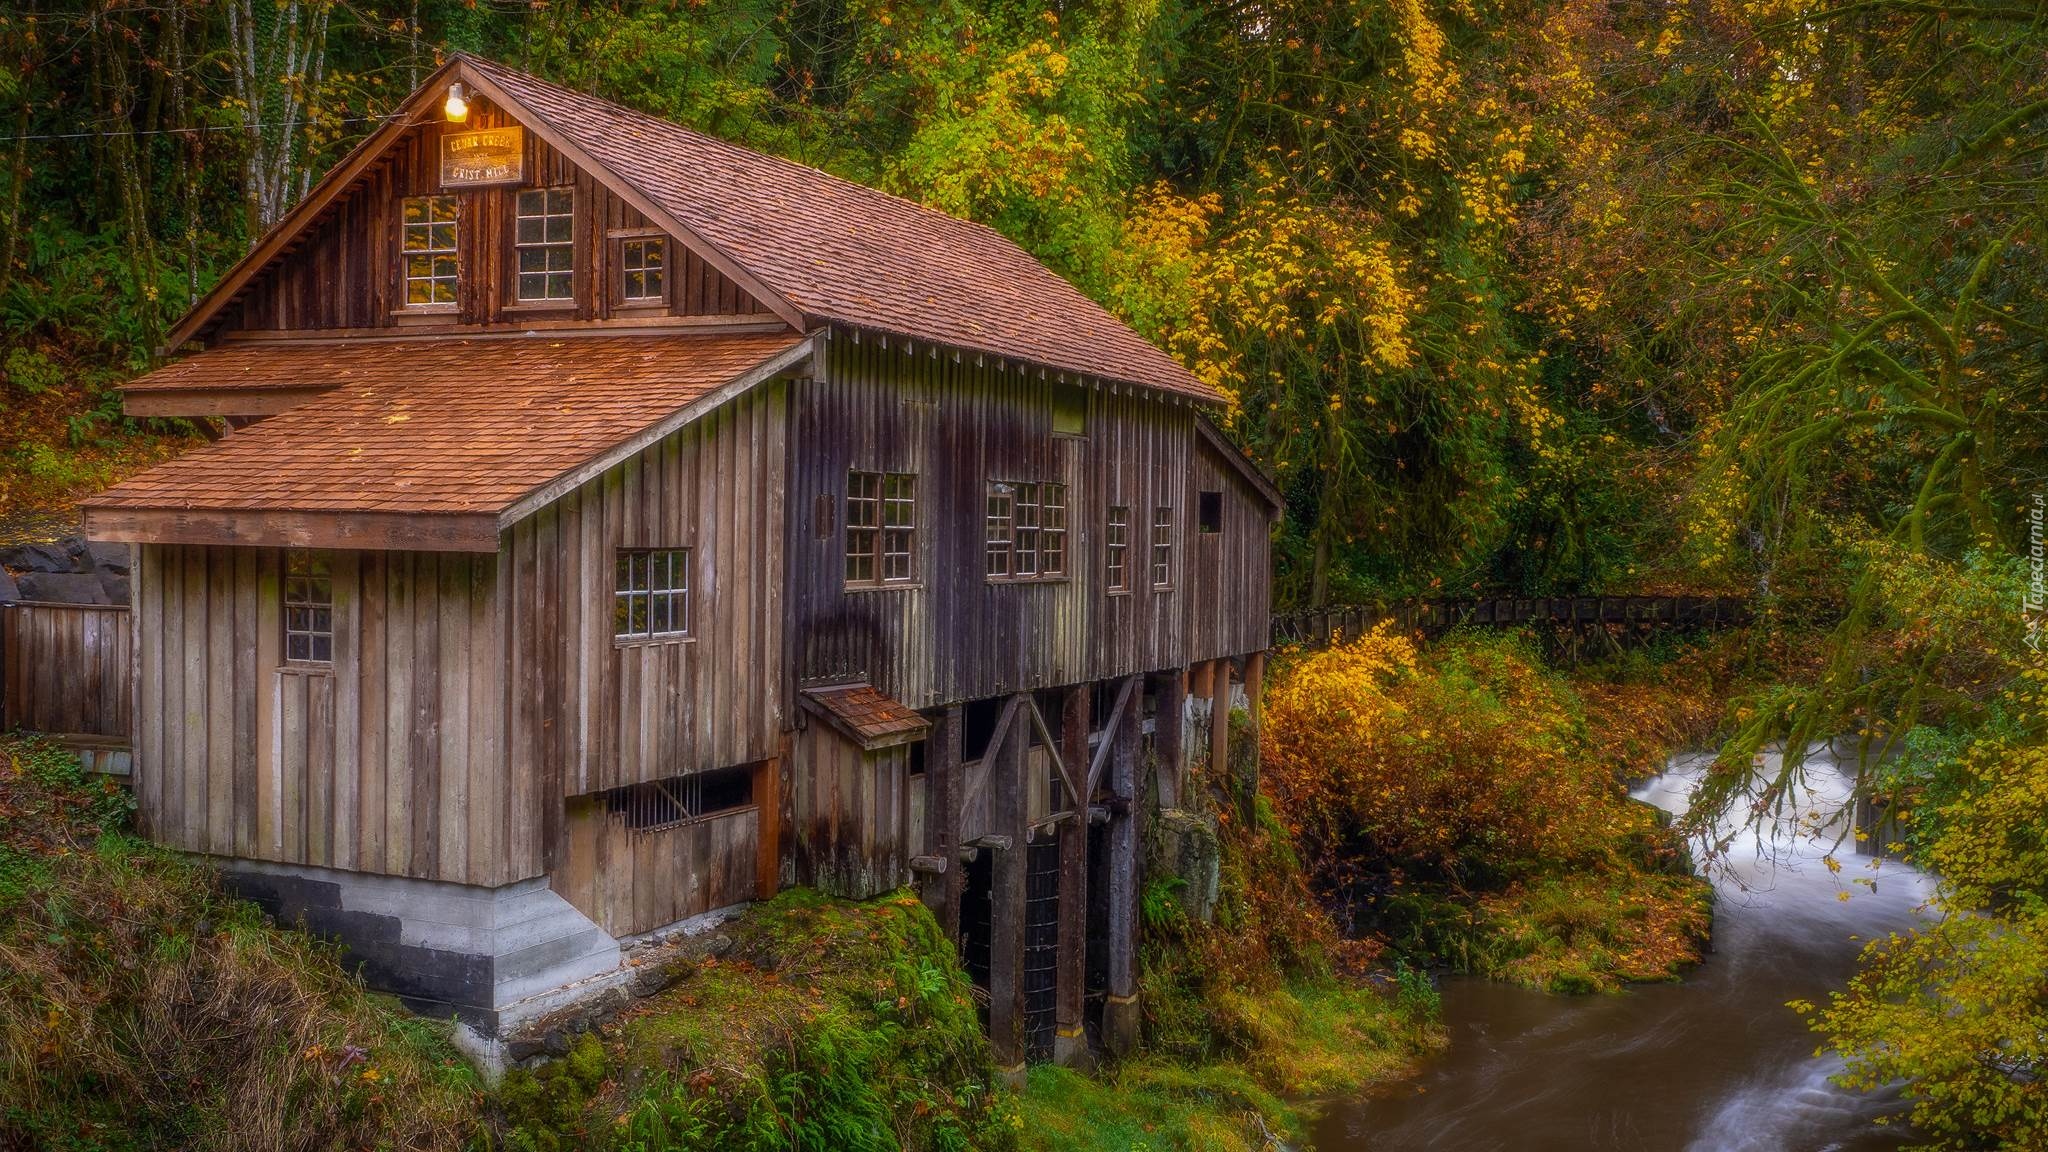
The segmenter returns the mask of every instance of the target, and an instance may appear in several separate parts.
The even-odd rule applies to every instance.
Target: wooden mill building
[[[347,943],[371,980],[491,1034],[619,971],[621,942],[800,883],[859,898],[914,883],[961,944],[1003,1061],[1081,1054],[1089,1026],[1118,1047],[1136,1021],[1134,947],[1144,813],[1175,804],[1183,764],[1222,748],[1232,685],[1255,684],[1268,636],[1268,543],[1278,497],[1209,422],[1218,396],[996,232],[469,57],[455,57],[325,179],[175,329],[175,360],[127,387],[131,414],[216,418],[227,434],[88,503],[90,536],[135,544],[135,786],[146,830],[164,844],[217,857],[242,891]]]

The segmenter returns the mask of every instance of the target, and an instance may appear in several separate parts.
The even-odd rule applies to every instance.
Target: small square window
[[[635,303],[656,302],[666,300],[666,237],[628,239],[622,242],[620,258],[622,300]]]
[[[681,639],[692,633],[693,614],[689,549],[619,550],[615,560],[614,633],[616,640]]]

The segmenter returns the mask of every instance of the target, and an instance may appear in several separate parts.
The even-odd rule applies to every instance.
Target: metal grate
[[[1025,944],[1022,967],[1024,1002],[1023,1022],[1027,1058],[1039,1060],[1051,1058],[1056,1024],[1060,861],[1057,837],[1029,845],[1026,860]]]

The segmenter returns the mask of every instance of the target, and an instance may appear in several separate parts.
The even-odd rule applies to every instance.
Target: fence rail
[[[17,602],[0,605],[0,727],[38,731],[77,749],[90,769],[121,774],[128,772],[132,700],[132,633],[127,606]]]
[[[1274,615],[1272,633],[1275,646],[1322,647],[1338,636],[1354,636],[1390,620],[1398,630],[1436,635],[1458,626],[1536,627],[1573,655],[1606,647],[1625,648],[1663,630],[1710,630],[1749,623],[1751,616],[1749,602],[1737,597],[1668,596],[1664,597],[1507,597],[1410,601],[1390,605],[1336,606]]]

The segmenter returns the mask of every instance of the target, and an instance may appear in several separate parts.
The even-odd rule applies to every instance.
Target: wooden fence
[[[1748,601],[1733,597],[1672,596],[1668,597],[1508,597],[1414,601],[1382,606],[1339,606],[1275,614],[1272,631],[1275,646],[1322,647],[1338,636],[1355,636],[1389,620],[1401,631],[1418,631],[1434,636],[1459,626],[1532,627],[1556,653],[1575,659],[1636,646],[1659,632],[1709,630],[1749,623],[1751,616]]]
[[[0,604],[0,728],[30,730],[43,733],[78,750],[89,769],[125,776],[130,768],[129,744],[132,712],[132,634],[128,607],[19,602]]]

